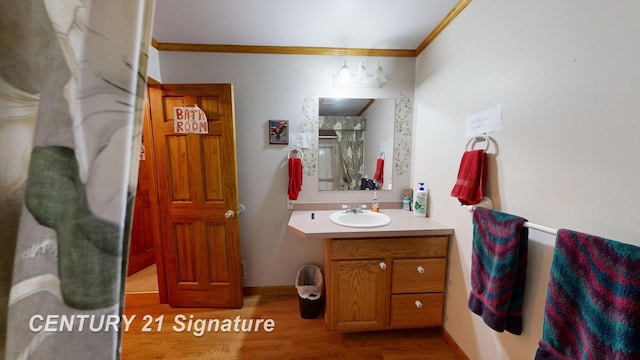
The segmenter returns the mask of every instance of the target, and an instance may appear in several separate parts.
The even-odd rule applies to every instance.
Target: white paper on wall
[[[313,134],[309,133],[290,133],[289,138],[289,147],[292,149],[307,149],[311,148],[311,146],[313,139]]]
[[[501,128],[501,104],[498,105],[483,111],[470,115],[465,118],[465,137],[468,138],[485,134],[500,130]]]

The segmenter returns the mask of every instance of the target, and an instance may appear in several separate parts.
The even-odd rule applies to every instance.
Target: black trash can
[[[296,281],[296,287],[299,297],[299,304],[300,316],[304,319],[314,319],[318,317],[322,308],[323,278],[320,267],[313,265],[305,265],[298,270]]]

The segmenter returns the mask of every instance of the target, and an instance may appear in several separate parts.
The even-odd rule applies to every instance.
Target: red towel
[[[302,180],[303,176],[302,169],[302,163],[300,158],[289,158],[288,166],[289,180],[288,194],[290,200],[297,200],[300,191],[302,186]]]
[[[375,180],[380,183],[384,183],[384,159],[382,158],[378,158],[377,160],[375,173],[374,176],[374,180]]]
[[[461,204],[468,205],[473,205],[478,203],[482,200],[483,194],[483,189],[486,178],[487,168],[486,170],[487,162],[485,150],[479,150],[465,151],[461,161],[456,183],[452,189],[451,196],[458,198]]]

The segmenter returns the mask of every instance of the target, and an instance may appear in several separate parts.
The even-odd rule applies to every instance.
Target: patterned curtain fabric
[[[0,242],[0,354],[4,353],[6,359],[110,359],[118,357],[123,293],[126,269],[130,222],[137,175],[140,134],[146,77],[146,64],[154,2],[149,0],[10,0],[0,2],[0,182]]]
[[[323,116],[319,118],[319,130],[334,130],[337,137],[340,157],[346,184],[348,190],[359,190],[364,169],[365,129],[366,131],[366,118],[362,116]]]
[[[349,130],[366,131],[366,117],[362,116],[320,116],[319,119],[319,130]]]
[[[347,185],[349,190],[360,190],[361,180],[363,176],[364,158],[364,131],[343,130],[336,131],[341,162],[345,176]]]

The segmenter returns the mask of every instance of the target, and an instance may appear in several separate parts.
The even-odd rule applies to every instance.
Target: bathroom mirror
[[[318,189],[327,191],[346,190],[392,190],[392,180],[394,137],[395,99],[353,98],[320,98],[318,102],[319,106],[318,129]],[[375,176],[381,170],[382,176]],[[383,182],[375,181],[376,177]]]

